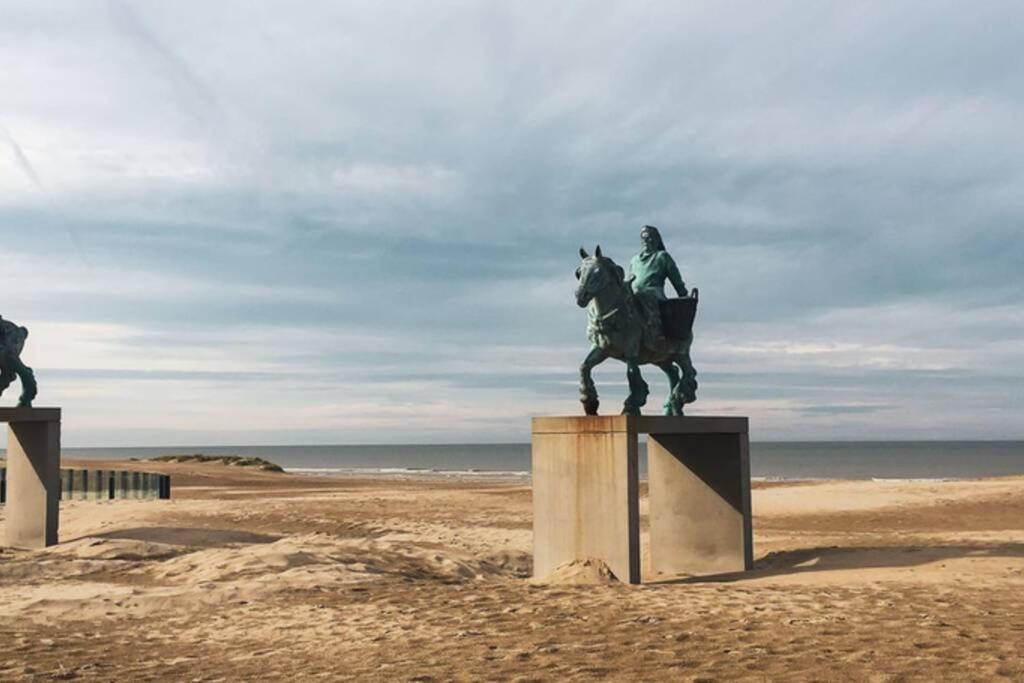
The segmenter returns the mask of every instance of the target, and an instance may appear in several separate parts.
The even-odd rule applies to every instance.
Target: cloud
[[[838,415],[844,415],[872,413],[888,409],[892,409],[894,406],[883,404],[816,404],[802,408],[803,414],[809,417],[830,417]]]
[[[44,189],[43,183],[19,144],[5,127],[0,126],[0,137],[6,142],[17,165],[29,180],[39,189]]]
[[[192,110],[201,121],[207,112],[216,109],[217,98],[204,84],[194,69],[150,29],[131,5],[120,0],[107,0],[109,16],[113,24],[137,50],[138,54],[158,73],[170,83],[178,95],[183,107]]]
[[[1022,96],[1015,65],[1021,12],[1016,6],[869,2],[839,7],[807,2],[483,4],[447,1],[382,9],[356,3],[83,3],[60,11],[34,2],[7,2],[0,28],[0,59],[20,67],[0,72],[7,155],[0,154],[0,237],[5,241],[3,314],[34,330],[26,356],[39,371],[43,400],[67,406],[70,443],[147,438],[250,442],[444,439],[525,440],[529,414],[577,411],[576,368],[586,351],[585,316],[572,302],[577,247],[597,244],[622,264],[637,250],[639,225],[659,224],[688,284],[703,293],[694,353],[702,387],[694,411],[752,415],[756,438],[1019,436],[1021,344],[1024,194]],[[611,360],[595,374],[608,411],[625,397],[624,368]],[[664,388],[660,373],[648,371],[654,409]]]

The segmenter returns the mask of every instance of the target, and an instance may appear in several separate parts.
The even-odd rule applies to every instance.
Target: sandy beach
[[[937,482],[863,481],[757,484],[754,493],[756,571],[741,575],[683,578],[629,587],[584,567],[570,568],[546,583],[531,580],[531,493],[525,483],[416,478],[345,478],[266,473],[219,465],[137,463],[130,466],[171,474],[175,485],[172,501],[64,502],[61,509],[61,544],[44,551],[0,550],[0,678],[103,680],[304,680],[310,678],[380,680],[556,680],[604,677],[615,680],[1024,680],[1024,478]],[[65,466],[99,467],[112,463],[66,462]]]

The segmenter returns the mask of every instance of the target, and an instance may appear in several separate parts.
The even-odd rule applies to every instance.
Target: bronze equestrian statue
[[[20,357],[28,334],[28,330],[0,317],[0,396],[12,383],[16,377],[20,380],[23,390],[18,403],[18,407],[31,407],[31,403],[37,394],[37,387],[33,371],[21,361]]]
[[[591,374],[593,368],[611,356],[626,363],[630,393],[624,404],[622,414],[637,415],[646,402],[649,389],[640,372],[640,364],[656,364],[669,378],[670,392],[663,406],[664,415],[683,415],[683,405],[696,401],[696,372],[690,360],[690,349],[693,340],[692,327],[698,300],[698,290],[687,291],[674,261],[665,248],[659,232],[654,226],[646,226],[641,230],[642,250],[630,263],[631,277],[627,280],[622,268],[603,255],[599,245],[591,257],[582,247],[579,254],[583,260],[576,273],[579,284],[576,290],[577,305],[588,308],[588,336],[593,346],[580,367],[581,402],[587,415],[596,415],[599,404],[597,392]],[[666,279],[670,281],[679,296],[673,300],[665,297],[664,284]]]

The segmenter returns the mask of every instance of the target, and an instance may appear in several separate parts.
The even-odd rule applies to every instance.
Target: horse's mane
[[[602,257],[597,257],[599,261],[604,262],[613,267],[612,270],[615,275],[616,283],[620,285],[625,284],[625,272],[623,268],[614,262],[614,260],[609,257],[601,256]]]

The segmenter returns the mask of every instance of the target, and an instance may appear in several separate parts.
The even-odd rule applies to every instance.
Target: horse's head
[[[576,273],[579,284],[576,290],[576,301],[581,308],[586,307],[597,294],[610,286],[622,285],[624,277],[624,270],[609,258],[603,257],[600,246],[596,247],[595,253],[592,257],[581,247],[579,251],[582,262]]]

